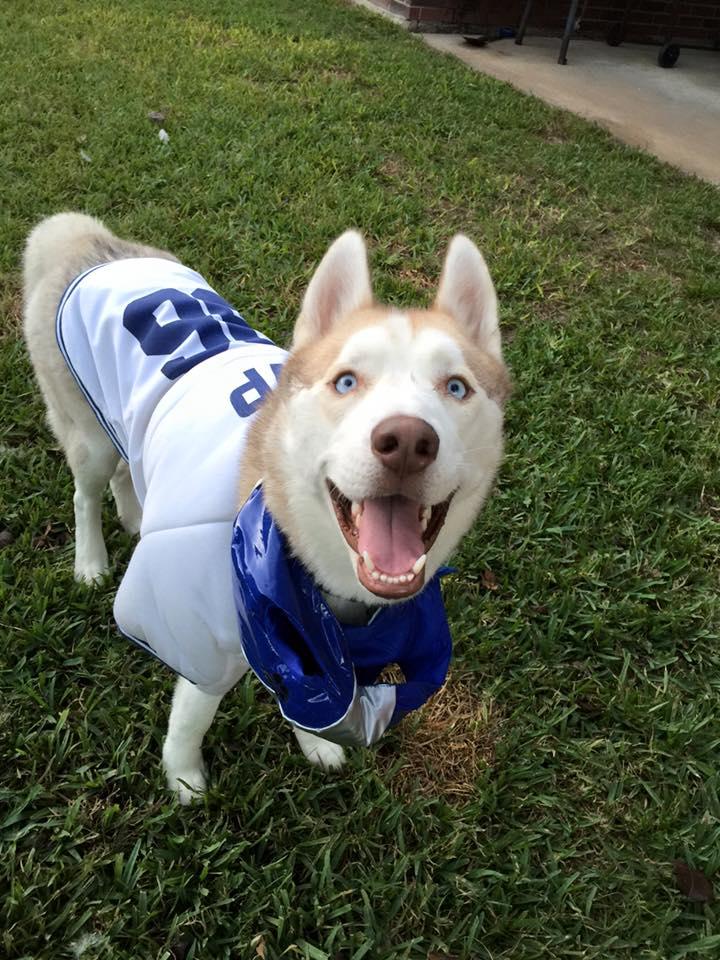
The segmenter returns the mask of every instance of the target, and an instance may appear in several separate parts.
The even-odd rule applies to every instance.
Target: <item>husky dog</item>
[[[374,302],[363,238],[351,230],[332,243],[309,283],[288,355],[254,330],[199,275],[184,267],[169,253],[119,239],[95,218],[67,212],[44,220],[31,232],[24,255],[25,336],[52,429],[65,453],[75,481],[75,577],[91,584],[107,572],[108,560],[101,527],[101,498],[109,482],[122,524],[140,538],[116,597],[115,616],[122,633],[179,673],[162,756],[168,783],[184,804],[206,789],[201,744],[224,693],[251,667],[276,698],[308,759],[328,770],[343,764],[343,743],[370,743],[443,683],[451,650],[437,580],[439,569],[480,512],[501,460],[503,407],[511,385],[502,359],[495,290],[483,258],[470,239],[458,234],[449,247],[435,301],[430,309],[403,309]],[[374,683],[384,663],[399,662],[409,682],[395,686]]]

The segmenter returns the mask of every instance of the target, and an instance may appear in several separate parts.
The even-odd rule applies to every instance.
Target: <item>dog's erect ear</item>
[[[483,257],[475,245],[464,235],[458,234],[452,240],[446,256],[435,304],[436,308],[451,315],[480,347],[497,358],[501,359],[501,339],[498,323],[496,294],[491,277]]]
[[[300,315],[296,323],[293,338],[293,350],[325,335],[344,316],[357,309],[372,306],[373,300],[365,244],[360,234],[355,231],[347,231],[332,244],[314,273],[304,297]]]

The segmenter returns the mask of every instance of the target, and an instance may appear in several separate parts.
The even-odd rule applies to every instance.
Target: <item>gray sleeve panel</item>
[[[357,687],[353,701],[342,719],[332,726],[319,730],[308,729],[309,732],[329,741],[343,745],[360,746],[368,746],[379,740],[389,726],[395,709],[396,697],[394,684],[377,684],[371,686]]]

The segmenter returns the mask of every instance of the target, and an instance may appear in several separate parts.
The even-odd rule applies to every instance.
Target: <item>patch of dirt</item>
[[[423,271],[411,268],[403,268],[398,272],[401,279],[410,283],[418,290],[423,291],[434,290],[437,285],[437,281],[427,276]]]
[[[331,67],[327,67],[320,72],[320,77],[325,80],[332,81],[338,81],[355,82],[355,76],[353,72],[349,70],[336,66]]]
[[[483,769],[493,764],[502,720],[492,700],[479,698],[469,677],[451,673],[445,685],[423,708],[407,717],[399,724],[389,742],[377,751],[377,765],[387,780],[391,792],[398,798],[409,798],[419,795],[442,798],[455,803],[467,800],[475,793],[477,779]],[[402,673],[395,667],[381,675],[381,682],[402,682]]]
[[[720,497],[708,492],[703,488],[700,498],[700,504],[701,512],[716,522],[720,522]]]
[[[448,243],[453,233],[463,232],[472,237],[478,230],[473,218],[474,213],[472,205],[459,200],[450,199],[446,196],[442,196],[436,202],[432,203],[428,210],[428,216],[431,222],[435,224],[441,232],[440,235],[446,236]]]
[[[538,133],[541,139],[548,143],[557,144],[566,143],[574,139],[572,132],[567,129],[567,123],[565,117],[561,115],[559,116],[554,116]]]
[[[519,321],[521,323],[526,320],[539,321],[543,323],[563,326],[567,324],[570,318],[565,301],[560,298],[560,294],[550,291],[540,300],[529,302],[527,306],[527,314],[521,317]],[[501,318],[500,328],[504,343],[506,339],[505,332],[507,326],[513,328],[512,324],[505,324]]]
[[[376,168],[377,172],[380,176],[390,180],[394,180],[402,178],[406,172],[406,164],[402,158],[395,156],[391,156],[384,159]]]

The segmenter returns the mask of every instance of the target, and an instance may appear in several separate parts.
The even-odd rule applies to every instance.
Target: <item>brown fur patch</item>
[[[286,367],[289,377],[307,387],[321,380],[347,341],[353,334],[366,327],[382,323],[391,312],[390,308],[375,306],[369,308],[355,311],[338,323],[321,338],[305,345],[292,354]]]
[[[282,482],[277,469],[277,456],[272,454],[277,450],[277,433],[282,423],[282,418],[288,395],[292,388],[287,373],[288,361],[277,388],[267,395],[258,413],[253,418],[241,464],[238,491],[238,505],[243,505],[259,480],[263,479],[266,498],[269,491],[277,490],[279,497],[282,486]],[[279,522],[281,517],[275,515]]]
[[[505,365],[486,352],[472,341],[451,315],[432,308],[427,310],[413,310],[405,311],[415,331],[425,327],[434,327],[445,332],[459,343],[469,367],[480,385],[489,397],[501,405],[505,403],[512,391],[510,375]]]
[[[462,802],[473,797],[481,770],[493,764],[501,720],[492,701],[481,698],[475,693],[469,677],[451,673],[444,687],[420,710],[404,719],[387,738],[377,752],[378,767],[386,778],[391,792],[399,798],[411,798],[415,796],[441,797],[451,802]],[[380,680],[398,682],[402,680],[402,673],[396,667],[384,674]]]

